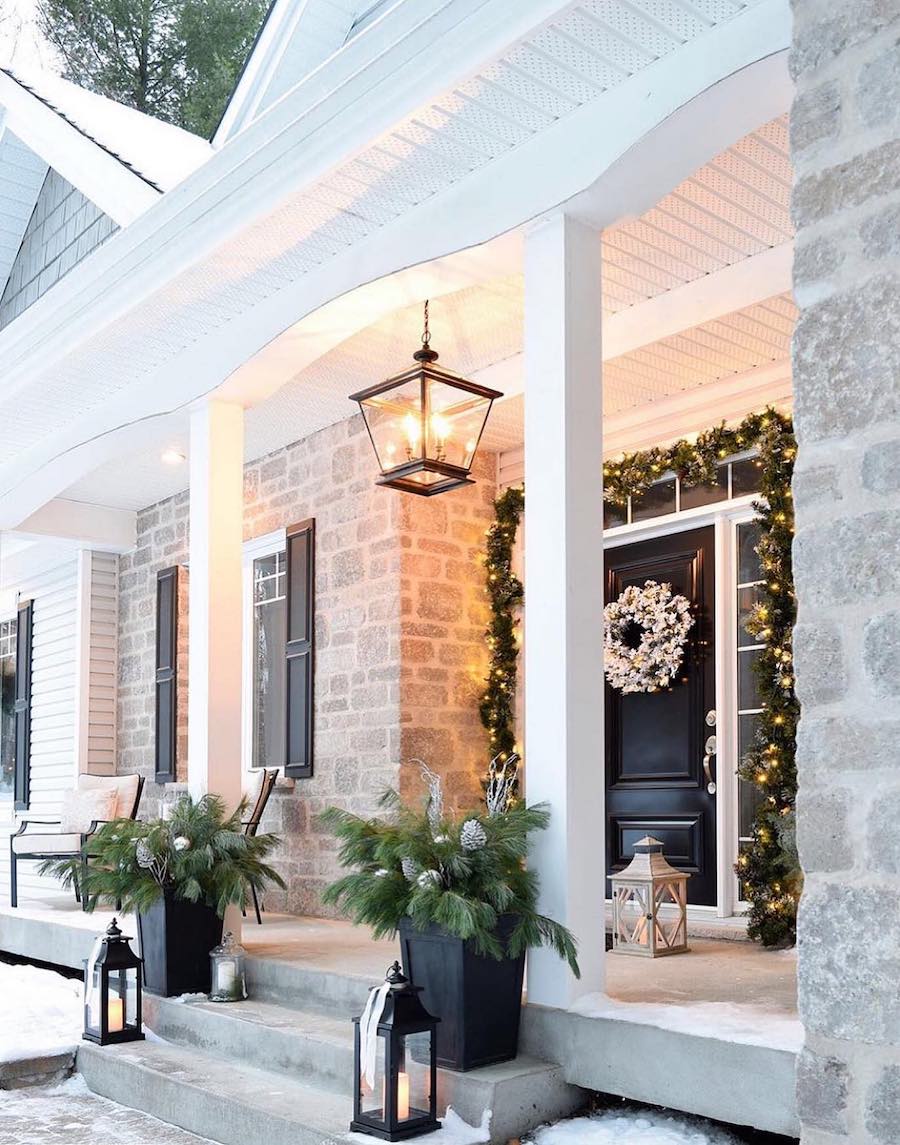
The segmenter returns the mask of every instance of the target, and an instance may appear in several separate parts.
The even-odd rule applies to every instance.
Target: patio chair
[[[277,780],[278,768],[273,769],[263,769],[258,794],[249,819],[242,823],[245,835],[251,837],[256,835],[269,798]],[[257,922],[261,926],[261,910],[265,908],[259,903],[255,887],[251,887],[251,894],[256,916]],[[246,910],[241,912],[246,918]]]
[[[13,908],[17,907],[17,864],[19,860],[35,860],[51,858],[81,858],[83,873],[87,867],[86,845],[91,837],[104,823],[117,818],[136,819],[144,785],[144,778],[136,775],[112,777],[83,774],[79,776],[76,788],[65,796],[59,819],[30,815],[21,821],[17,832],[10,837],[10,901]],[[76,899],[86,910],[88,898],[76,879],[75,886]],[[40,830],[28,830],[33,825]]]

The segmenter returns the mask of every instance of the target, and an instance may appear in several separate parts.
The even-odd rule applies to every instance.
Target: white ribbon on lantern
[[[391,984],[386,981],[380,986],[371,988],[363,1014],[360,1019],[360,1047],[362,1072],[370,1089],[374,1089],[377,1052],[377,1029],[385,1008],[387,997],[391,989]]]
[[[95,966],[107,937],[105,933],[96,938],[87,962],[85,988],[85,1004],[90,1020],[94,1021],[94,994],[95,990],[94,975]]]

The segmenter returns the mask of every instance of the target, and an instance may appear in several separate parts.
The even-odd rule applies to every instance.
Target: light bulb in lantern
[[[108,1033],[121,1032],[124,1028],[124,1000],[120,998],[110,998],[108,1005]]]
[[[409,454],[412,455],[418,452],[418,447],[421,434],[421,427],[419,421],[412,413],[407,413],[404,418],[404,432],[406,436]]]

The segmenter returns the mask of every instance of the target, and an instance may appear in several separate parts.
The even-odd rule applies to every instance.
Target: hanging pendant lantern
[[[98,940],[93,957],[85,961],[85,986],[83,1039],[104,1045],[145,1039],[142,1027],[142,959],[131,950],[128,937],[124,936],[114,917],[102,940]]]
[[[429,303],[425,301],[422,349],[413,354],[415,364],[404,372],[350,396],[360,406],[381,470],[377,483],[423,496],[430,496],[473,482],[469,475],[493,401],[503,395],[498,391],[473,383],[438,365],[438,353],[430,348]]]

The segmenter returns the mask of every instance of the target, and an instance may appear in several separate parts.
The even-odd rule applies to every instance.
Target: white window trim
[[[242,639],[242,772],[247,782],[243,785],[248,788],[250,778],[257,775],[261,768],[252,765],[253,681],[253,567],[254,560],[286,551],[286,527],[244,542],[242,557],[242,608],[243,612]]]

